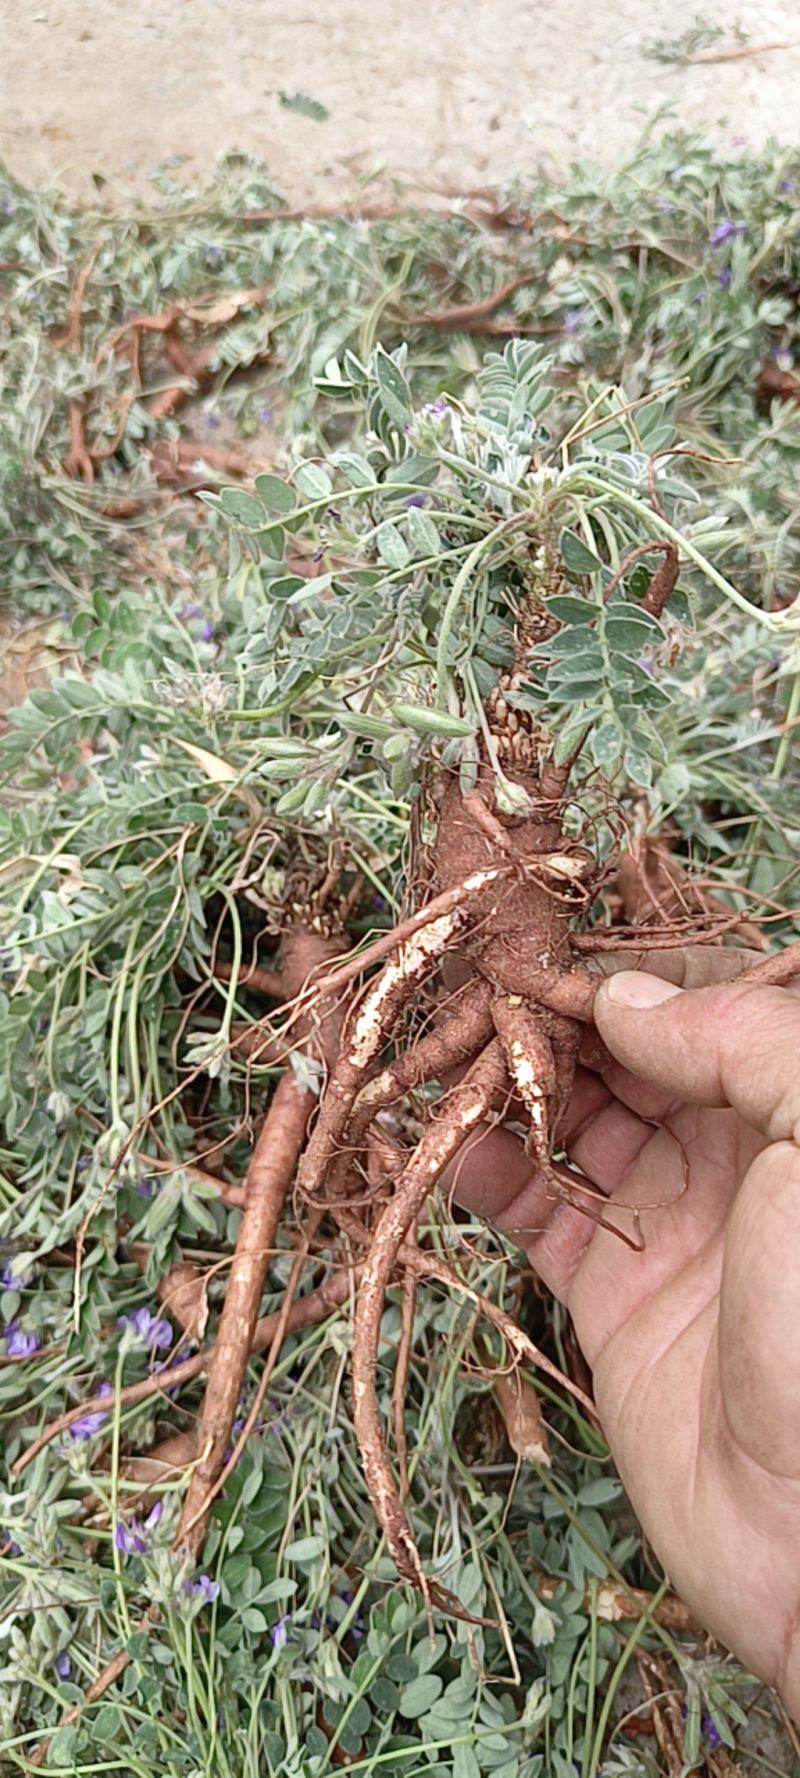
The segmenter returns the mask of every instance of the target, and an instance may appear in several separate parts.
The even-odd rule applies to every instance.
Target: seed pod
[[[346,731],[378,740],[387,739],[396,733],[396,726],[384,719],[363,712],[337,712],[336,719],[339,726]]]
[[[397,721],[421,734],[443,735],[465,737],[473,734],[473,724],[464,719],[432,708],[403,703],[396,703],[391,706],[391,713]]]

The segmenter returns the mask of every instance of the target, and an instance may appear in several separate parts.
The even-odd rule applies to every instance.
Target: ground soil
[[[755,147],[771,135],[794,141],[800,44],[728,61],[675,67],[662,65],[647,53],[655,38],[678,39],[698,17],[725,30],[714,51],[800,40],[798,0],[675,0],[664,10],[643,0],[354,0],[135,0],[0,0],[0,153],[16,173],[32,181],[56,177],[83,188],[92,169],[119,188],[143,185],[149,167],[168,157],[184,156],[191,169],[209,170],[221,152],[235,147],[263,155],[280,189],[297,200],[333,198],[378,168],[421,185],[451,189],[508,179],[543,161],[557,167],[584,155],[615,164],[632,150],[647,122],[665,105],[681,123],[708,128],[726,148]],[[328,108],[328,118],[319,123],[285,109],[279,93],[308,95]]]

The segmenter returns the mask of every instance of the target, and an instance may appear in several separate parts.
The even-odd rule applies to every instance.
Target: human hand
[[[613,1206],[639,1205],[645,1250],[637,1253],[569,1205],[552,1200],[510,1131],[499,1129],[470,1140],[457,1167],[456,1198],[518,1238],[544,1281],[568,1308],[593,1376],[598,1410],[618,1468],[640,1521],[678,1591],[702,1623],[758,1675],[777,1688],[800,1720],[800,998],[796,991],[727,980],[751,960],[747,954],[702,950],[650,954],[645,970],[633,972],[606,958],[611,973],[596,996],[595,1024],[615,1061],[599,1075],[580,1069],[563,1137],[568,1154],[607,1201],[604,1213],[631,1233],[631,1217]]]

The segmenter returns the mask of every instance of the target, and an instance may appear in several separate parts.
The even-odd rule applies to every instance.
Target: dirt
[[[424,187],[454,189],[513,178],[544,159],[551,167],[587,155],[612,164],[630,152],[659,107],[668,107],[680,123],[707,128],[728,149],[758,146],[769,136],[794,141],[800,47],[691,66],[665,66],[646,53],[655,37],[680,38],[698,17],[725,30],[718,49],[754,46],[800,39],[797,0],[675,1],[665,15],[644,0],[440,0],[435,7],[422,0],[309,0],[289,7],[267,0],[141,0],[131,8],[109,0],[0,0],[3,53],[0,80],[0,151],[14,172],[32,181],[54,178],[86,190],[93,171],[119,191],[142,186],[149,168],[169,157],[208,172],[221,152],[235,147],[264,157],[280,189],[299,201],[337,197],[359,178],[383,170]],[[328,109],[320,122],[285,108],[281,95],[305,94]]]

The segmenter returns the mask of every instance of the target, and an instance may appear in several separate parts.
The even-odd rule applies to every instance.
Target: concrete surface
[[[612,163],[628,153],[659,105],[670,105],[678,121],[707,128],[728,148],[758,145],[770,135],[796,139],[800,38],[799,0],[675,0],[663,10],[644,0],[354,0],[131,0],[0,0],[0,151],[14,172],[34,182],[55,177],[76,188],[94,168],[124,189],[142,185],[148,169],[167,156],[184,155],[191,169],[208,169],[226,148],[254,151],[266,159],[277,186],[297,200],[332,198],[352,190],[355,178],[381,168],[422,186],[450,189],[503,180],[545,159],[553,166],[585,154]],[[656,37],[680,38],[699,16],[726,32],[714,51],[744,46],[749,53],[735,60],[665,67],[645,53]],[[280,104],[279,91],[309,95],[329,109],[322,123],[295,114]],[[755,46],[788,43],[793,47],[750,53]]]

